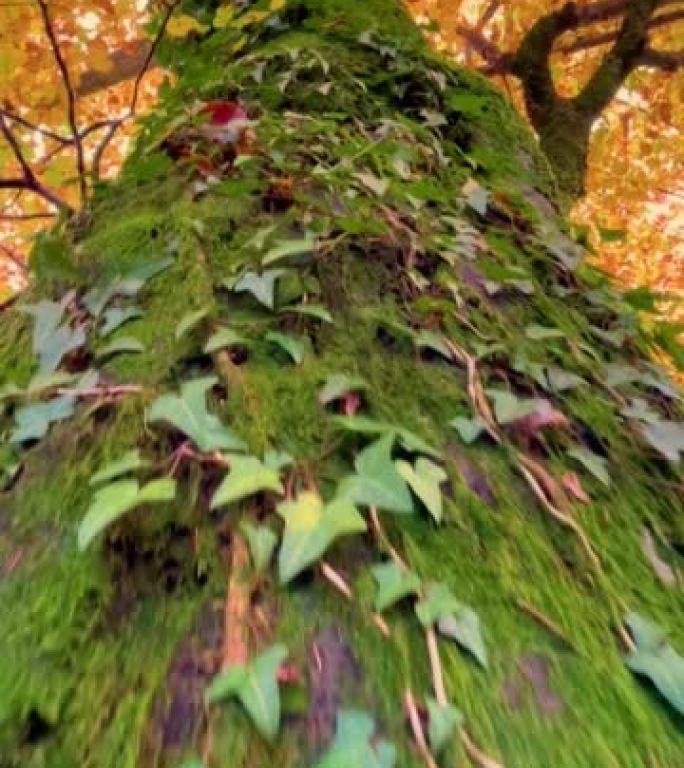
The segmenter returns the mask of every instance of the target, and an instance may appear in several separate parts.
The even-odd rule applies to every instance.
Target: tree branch
[[[665,71],[672,72],[684,66],[684,51],[673,52],[656,50],[649,47],[646,47],[638,58],[638,65],[657,68]]]
[[[35,176],[29,164],[24,156],[23,152],[17,140],[8,124],[5,115],[0,112],[0,131],[9,145],[12,152],[22,171],[24,178],[29,182],[35,180]]]
[[[639,64],[639,59],[645,50],[648,33],[648,25],[658,6],[658,0],[632,0],[626,10],[622,24],[615,43],[594,74],[574,100],[575,106],[582,112],[598,116],[610,102],[630,72]]]
[[[61,73],[63,83],[67,96],[67,117],[73,139],[73,143],[76,153],[77,166],[81,198],[84,203],[87,198],[87,185],[84,152],[77,123],[76,110],[76,98],[66,63],[64,59],[51,22],[46,0],[36,0],[39,6],[43,21],[43,25],[49,40],[55,60]]]
[[[0,107],[0,115],[32,131],[36,132],[61,144],[72,144],[72,139],[35,124],[23,117],[7,109]]]

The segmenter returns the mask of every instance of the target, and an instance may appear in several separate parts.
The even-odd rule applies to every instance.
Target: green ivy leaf
[[[286,240],[279,240],[273,245],[261,259],[262,265],[267,266],[291,256],[297,255],[310,254],[316,249],[316,242],[314,237],[310,235],[302,238]]]
[[[549,385],[554,392],[562,392],[573,389],[586,383],[584,379],[578,375],[556,367],[551,367],[546,369],[546,373]]]
[[[116,481],[97,490],[94,494],[89,507],[79,527],[78,534],[78,548],[83,551],[100,532],[131,510],[145,503],[159,503],[171,501],[175,498],[176,484],[175,480],[167,479],[153,480],[141,487],[137,480],[128,479]]]
[[[478,417],[474,418],[456,417],[448,424],[457,430],[463,442],[469,445],[475,441],[485,430],[485,423]]]
[[[247,339],[233,329],[228,327],[223,327],[214,332],[209,338],[205,344],[204,349],[205,353],[210,354],[224,348],[240,345],[246,345],[249,343]]]
[[[141,468],[148,466],[148,462],[142,458],[139,449],[132,449],[119,458],[109,462],[92,475],[89,481],[89,485],[92,486],[115,479]]]
[[[422,330],[417,332],[414,338],[415,345],[420,348],[426,348],[438,353],[448,360],[453,360],[453,355],[445,336],[436,332],[427,330]]]
[[[183,316],[176,326],[175,333],[175,339],[179,340],[185,335],[198,326],[201,321],[209,315],[209,308],[204,307],[189,312]]]
[[[277,280],[286,272],[282,269],[269,269],[260,274],[252,271],[247,272],[232,285],[232,290],[236,292],[249,292],[261,304],[271,310],[274,310],[275,300],[275,288]]]
[[[440,633],[454,640],[462,647],[471,653],[485,669],[488,663],[486,651],[481,633],[479,618],[475,612],[456,598],[446,584],[440,582],[432,584],[428,587],[424,598],[416,604],[415,611],[418,618],[422,625],[427,628],[436,624]]]
[[[278,471],[264,465],[258,458],[251,456],[241,456],[233,454],[229,457],[230,463],[230,472],[219,485],[211,501],[211,509],[230,504],[260,492],[268,490],[282,495],[283,490]]]
[[[65,420],[74,414],[75,400],[74,396],[62,396],[45,402],[38,402],[29,404],[17,410],[15,414],[16,423],[10,439],[11,443],[18,443],[30,440],[38,440],[45,436],[53,423]]]
[[[441,484],[448,480],[448,476],[442,467],[423,457],[419,457],[413,467],[409,462],[402,460],[395,461],[395,466],[399,474],[408,484],[415,494],[423,503],[437,524],[441,522],[443,513]]]
[[[388,179],[381,178],[369,172],[359,172],[352,175],[365,187],[379,197],[384,197],[389,188],[390,184]]]
[[[486,215],[489,197],[489,192],[480,185],[476,180],[471,178],[463,186],[461,191],[468,206],[482,216]]]
[[[363,378],[356,376],[351,376],[341,373],[335,373],[329,375],[323,387],[319,393],[319,401],[323,406],[342,398],[349,393],[361,391],[367,389],[368,385]]]
[[[404,449],[410,453],[418,453],[440,458],[440,453],[417,435],[409,430],[386,422],[382,422],[369,417],[360,415],[348,416],[339,415],[333,417],[334,423],[341,428],[351,432],[369,435],[380,435],[391,434],[397,438]]]
[[[532,324],[525,328],[525,334],[528,339],[537,341],[553,339],[565,338],[565,333],[559,329]]]
[[[121,308],[115,307],[106,310],[102,317],[103,322],[100,331],[100,336],[105,337],[124,324],[143,315],[143,311],[137,307]]]
[[[260,526],[255,526],[245,521],[241,523],[240,529],[247,539],[254,568],[257,573],[263,572],[268,566],[271,560],[273,553],[278,542],[278,536],[268,527],[264,525]]]
[[[402,569],[395,562],[391,561],[386,563],[376,565],[371,568],[371,572],[377,583],[378,587],[374,604],[375,610],[380,613],[409,595],[417,595],[421,587],[421,579],[413,572]]]
[[[408,488],[392,462],[391,453],[395,435],[390,433],[380,438],[358,454],[355,461],[356,474],[344,481],[342,493],[357,504],[376,507],[397,513],[413,513],[413,502]]]
[[[684,425],[676,422],[662,420],[655,423],[646,423],[638,426],[643,436],[651,446],[657,450],[664,458],[673,463],[677,463],[679,460],[680,453],[684,453]]]
[[[265,466],[278,471],[293,464],[294,460],[290,454],[284,451],[270,450],[264,454],[263,463]]]
[[[294,313],[315,318],[327,323],[332,324],[334,321],[332,316],[328,309],[320,305],[308,304],[298,304],[298,305],[280,308],[280,313]]]
[[[281,348],[292,360],[297,365],[301,364],[304,358],[305,350],[305,344],[304,340],[299,338],[276,331],[270,331],[265,335],[265,339]]]
[[[385,740],[374,738],[375,728],[373,719],[364,712],[356,710],[340,710],[338,713],[335,739],[326,753],[315,768],[393,768],[396,761],[396,751],[394,746]]]
[[[449,704],[442,706],[433,698],[428,698],[426,702],[428,714],[428,735],[430,747],[435,755],[439,755],[445,748],[451,739],[455,731],[463,722],[464,718],[459,709]]]
[[[206,767],[202,760],[196,757],[191,757],[184,760],[177,768],[206,768]]]
[[[684,715],[684,658],[675,651],[667,641],[665,633],[658,627],[637,614],[633,613],[627,616],[624,621],[634,640],[637,649],[626,657],[625,662],[628,668],[636,674],[647,677],[663,697],[679,714]]]
[[[258,656],[245,666],[237,666],[220,673],[211,683],[205,694],[205,700],[210,704],[219,702],[232,697],[238,698],[259,732],[267,741],[272,742],[278,734],[280,723],[280,694],[277,679],[278,670],[288,655],[288,649],[282,644],[276,644]]]
[[[85,342],[85,332],[82,326],[72,328],[68,322],[60,324],[63,313],[63,304],[44,300],[32,305],[27,305],[22,309],[34,317],[34,325],[32,345],[33,351],[38,357],[38,369],[40,374],[48,374],[55,371],[66,354],[81,347]]]
[[[350,500],[346,498],[337,498],[325,505],[317,494],[310,492],[303,492],[295,500],[282,502],[277,507],[277,511],[285,523],[285,530],[279,554],[279,577],[282,584],[286,584],[305,569],[318,560],[335,540],[341,536],[365,532],[366,523]]]
[[[173,262],[173,258],[163,258],[143,264],[122,275],[116,277],[106,284],[97,286],[89,290],[83,297],[83,303],[90,314],[94,317],[98,317],[112,298],[117,295],[134,296],[141,290],[152,277],[169,267]]]
[[[99,360],[118,354],[127,353],[141,353],[145,351],[145,347],[139,340],[132,337],[121,337],[114,340],[100,348],[96,352],[96,358]]]
[[[532,399],[520,399],[513,394],[505,390],[487,389],[486,394],[491,397],[494,402],[494,412],[497,423],[501,425],[506,425],[519,420],[533,413],[537,410],[538,404],[536,400]]]
[[[150,409],[149,422],[163,421],[169,423],[189,437],[202,452],[209,452],[218,450],[239,451],[245,450],[245,444],[233,431],[224,426],[216,416],[208,412],[206,406],[206,393],[216,384],[216,377],[207,377],[184,382],[181,386],[180,396],[164,395],[155,400]]]
[[[611,486],[611,478],[608,472],[608,461],[604,458],[586,449],[577,447],[568,450],[566,454],[579,462],[597,479],[607,487]]]

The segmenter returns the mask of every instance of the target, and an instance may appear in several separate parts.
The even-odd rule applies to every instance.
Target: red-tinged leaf
[[[566,491],[577,500],[585,504],[590,504],[592,501],[584,489],[579,478],[575,472],[567,472],[561,478],[561,482]]]
[[[543,399],[538,399],[534,412],[523,417],[516,422],[516,428],[524,437],[533,438],[540,430],[548,428],[555,429],[565,429],[569,428],[569,420],[564,414],[554,408],[550,401]]]
[[[200,112],[209,116],[209,121],[212,125],[219,126],[224,126],[235,120],[247,120],[248,116],[242,105],[237,102],[218,100],[214,100],[206,103]]]

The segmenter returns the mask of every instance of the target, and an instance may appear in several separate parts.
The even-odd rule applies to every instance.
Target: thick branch
[[[81,196],[81,199],[85,202],[87,195],[87,186],[84,153],[76,118],[76,96],[71,81],[68,69],[57,40],[48,9],[46,0],[37,0],[43,20],[43,25],[51,46],[54,57],[60,71],[67,96],[67,115],[76,153],[77,166]]]
[[[576,107],[583,113],[598,116],[608,105],[626,78],[639,64],[639,60],[645,49],[648,33],[648,24],[658,6],[658,0],[632,0],[627,9],[615,44],[603,60],[597,70],[575,100]]]
[[[684,51],[672,52],[664,51],[660,51],[647,47],[641,54],[638,60],[638,65],[652,67],[672,72],[684,66]]]

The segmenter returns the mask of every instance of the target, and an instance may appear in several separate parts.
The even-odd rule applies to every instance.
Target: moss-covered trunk
[[[0,498],[0,767],[5,768],[167,768],[194,754],[210,768],[313,766],[332,738],[338,709],[362,708],[397,749],[396,766],[421,766],[403,712],[404,691],[410,687],[421,707],[434,688],[425,635],[409,597],[375,618],[373,566],[395,554],[419,576],[423,597],[436,581],[479,614],[488,659],[486,669],[447,636],[437,640],[447,697],[464,714],[464,729],[450,739],[440,765],[477,760],[476,746],[508,768],[654,768],[681,765],[684,743],[677,716],[623,661],[631,641],[620,623],[633,610],[671,631],[674,647],[684,644],[677,565],[684,542],[677,449],[678,394],[649,360],[654,344],[628,304],[585,262],[554,211],[552,182],[526,129],[485,82],[433,56],[396,0],[290,0],[283,9],[238,17],[221,29],[168,45],[164,55],[180,76],[146,124],[119,182],[98,190],[90,211],[43,240],[35,250],[33,290],[1,318],[4,492]],[[316,496],[331,501],[328,534],[357,508],[369,530],[338,539],[325,552],[325,562],[353,591],[346,600],[317,565],[282,586],[284,549],[261,577],[247,563],[240,523],[267,526],[281,537],[282,494],[272,489],[212,510],[210,502],[229,465],[253,481],[255,463],[223,458],[213,449],[239,446],[252,457],[285,450],[295,463],[259,475],[301,508],[289,534],[311,531],[316,519]],[[221,666],[260,652],[277,641],[289,649],[280,734],[269,747],[235,702],[203,708],[203,690]],[[79,551],[79,525],[98,489],[88,485],[95,470],[137,448],[146,463],[122,476],[176,480],[175,501],[135,504]],[[253,122],[236,147],[197,125],[199,102],[240,102]],[[167,398],[189,380],[214,376],[206,406],[222,423],[199,422]],[[335,382],[342,397],[323,406],[319,391],[334,373],[364,380]],[[129,337],[145,349],[97,355],[108,343]],[[224,347],[206,353],[206,338],[222,328]],[[202,24],[212,21],[212,9],[186,3]],[[132,483],[115,481],[113,511]],[[646,529],[660,558],[643,554]]]

